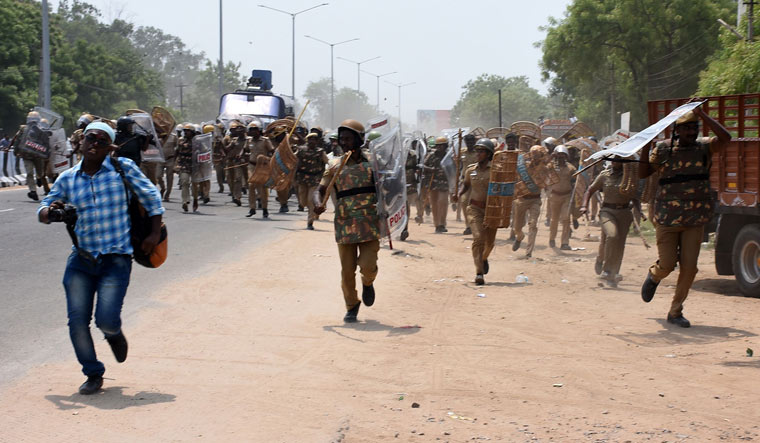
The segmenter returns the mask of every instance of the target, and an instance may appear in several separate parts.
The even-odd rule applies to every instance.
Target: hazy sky
[[[524,75],[529,77],[531,86],[544,93],[547,85],[541,82],[538,64],[542,52],[533,45],[545,37],[539,26],[545,25],[549,16],[562,17],[570,0],[543,0],[530,2],[513,0],[434,1],[430,0],[327,0],[330,4],[297,16],[295,21],[296,69],[296,95],[300,97],[309,82],[330,75],[330,47],[307,38],[305,34],[333,43],[355,38],[360,40],[336,46],[334,63],[336,87],[357,87],[357,65],[337,59],[338,55],[358,62],[377,56],[381,58],[362,65],[362,69],[377,74],[398,71],[380,80],[381,110],[395,116],[398,112],[398,89],[384,82],[402,83],[417,82],[402,89],[402,118],[408,122],[416,121],[416,109],[450,109],[458,99],[465,83],[483,73],[498,74],[506,77]],[[242,63],[242,71],[249,75],[251,68],[272,70],[275,92],[291,94],[291,16],[256,6],[262,4],[295,13],[323,2],[319,0],[223,0],[224,36],[224,59]],[[194,51],[204,51],[209,58],[216,60],[219,54],[219,0],[84,0],[99,8],[107,21],[117,16],[141,25],[156,27],[179,37]],[[361,73],[361,89],[368,95],[370,103],[376,103],[376,77]],[[58,0],[50,0],[51,10],[57,8]]]

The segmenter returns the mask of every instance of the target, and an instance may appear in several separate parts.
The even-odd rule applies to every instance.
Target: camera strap
[[[93,264],[97,263],[97,260],[92,254],[87,251],[80,248],[78,240],[75,231],[75,223],[65,222],[66,229],[79,256]]]

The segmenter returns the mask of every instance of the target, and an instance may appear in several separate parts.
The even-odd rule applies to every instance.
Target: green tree
[[[728,30],[723,30],[720,37],[722,48],[711,57],[708,67],[700,74],[698,94],[702,96],[735,94],[740,93],[751,93],[760,91],[760,42],[756,41],[750,42],[739,38]],[[754,35],[760,34],[760,7],[755,11],[754,30]],[[747,30],[747,14],[742,19],[742,25],[740,29]]]
[[[196,123],[214,120],[218,115],[220,99],[219,92],[219,75],[218,62],[206,61],[204,69],[199,72],[191,91],[186,95],[183,112],[174,115],[177,119],[188,120]],[[244,87],[246,79],[240,72],[241,64],[228,61],[223,68],[223,88],[225,92],[231,92]]]
[[[376,107],[370,104],[366,95],[351,88],[343,87],[335,91],[335,125],[339,124],[342,120],[351,118],[361,122],[365,122],[378,114]],[[316,81],[310,82],[304,93],[304,97],[311,101],[309,108],[310,112],[308,120],[311,125],[326,128],[331,128],[331,95],[330,78],[323,78]]]
[[[549,110],[547,99],[536,90],[529,86],[528,78],[524,76],[507,78],[497,75],[483,74],[473,80],[469,80],[462,88],[463,92],[459,99],[452,109],[451,117],[453,126],[461,126],[482,127],[486,129],[499,126],[499,113],[498,90],[502,89],[502,125],[506,127],[516,121],[536,121],[541,117],[548,117]]]
[[[159,29],[152,27],[139,27],[131,34],[130,38],[136,50],[142,57],[146,67],[160,74],[162,79],[164,92],[166,99],[165,105],[176,107],[180,107],[180,90],[179,85],[185,85],[192,87],[205,61],[205,53],[192,53],[180,38],[166,33]],[[190,88],[183,88],[183,94],[189,92]]]
[[[561,20],[551,18],[546,28],[547,36],[539,45],[543,49],[542,67],[544,79],[551,81],[550,94],[561,97],[576,115],[598,131],[607,132],[615,129],[618,111],[632,111],[632,127],[644,127],[647,121],[646,101],[660,98],[689,96],[696,90],[699,72],[706,66],[708,56],[718,48],[717,18],[730,19],[735,13],[735,1],[728,0],[574,0]]]

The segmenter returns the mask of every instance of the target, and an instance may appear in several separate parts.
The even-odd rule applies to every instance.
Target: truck
[[[731,143],[723,150],[712,155],[710,170],[710,182],[715,204],[715,213],[712,221],[706,226],[705,235],[715,232],[715,264],[718,275],[734,275],[740,292],[747,296],[760,297],[760,208],[758,199],[760,191],[760,93],[702,97],[697,98],[706,101],[702,106],[703,110],[723,125],[732,135]],[[648,120],[653,124],[664,117],[677,107],[687,102],[688,98],[648,101]],[[702,124],[703,136],[709,136],[709,129]],[[669,129],[664,135],[670,137]]]
[[[264,127],[275,120],[294,115],[294,101],[292,97],[286,95],[274,94],[272,90],[272,71],[253,69],[245,89],[239,89],[234,92],[224,94],[220,99],[219,114],[218,120],[226,121],[232,118],[241,118],[246,124],[254,119],[258,119]]]

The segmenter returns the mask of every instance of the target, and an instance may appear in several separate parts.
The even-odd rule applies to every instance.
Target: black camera
[[[63,222],[67,224],[75,224],[77,219],[76,207],[67,203],[62,209],[50,208],[48,211],[48,220],[51,222]]]

